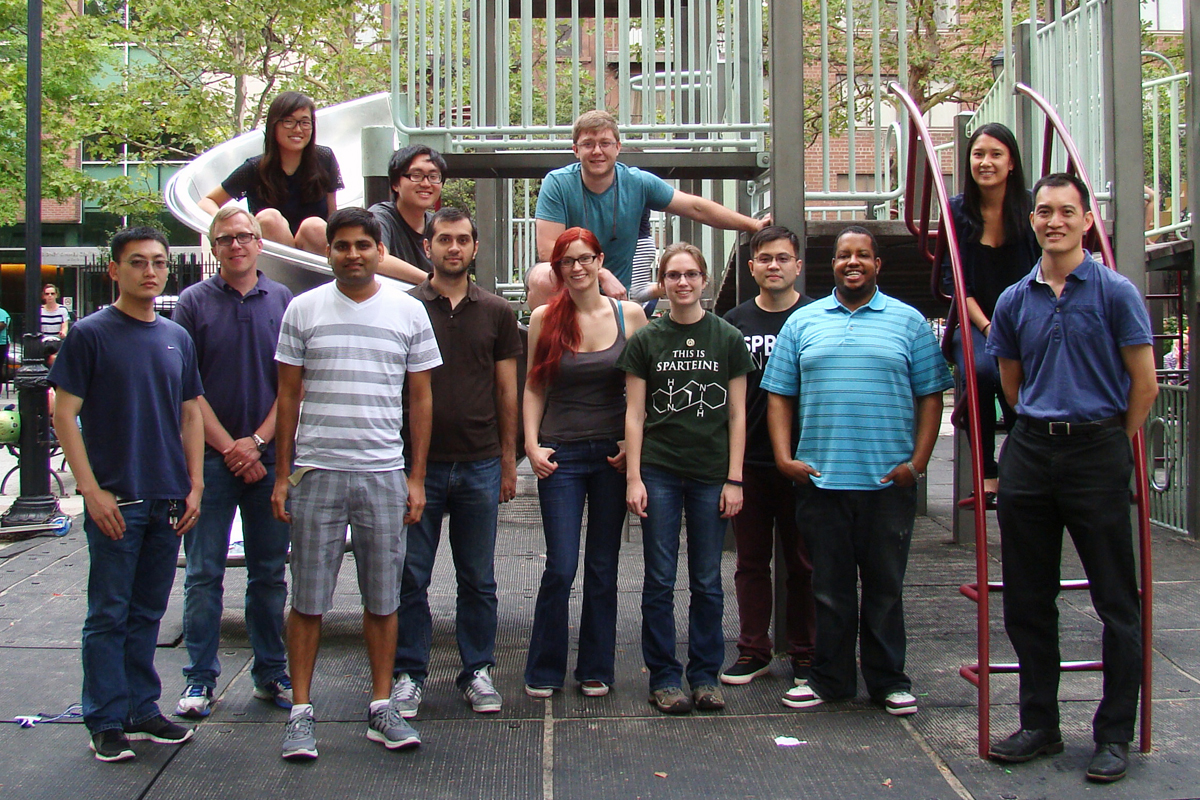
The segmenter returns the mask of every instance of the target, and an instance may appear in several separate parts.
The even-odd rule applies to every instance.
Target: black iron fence
[[[217,262],[210,257],[202,257],[195,254],[180,254],[171,257],[171,265],[165,290],[157,305],[160,312],[169,317],[175,306],[175,300],[184,288],[202,281],[216,273],[219,268]],[[88,259],[79,271],[79,296],[75,312],[77,317],[85,316],[113,303],[117,297],[117,287],[108,274],[108,261],[98,256],[93,259]]]

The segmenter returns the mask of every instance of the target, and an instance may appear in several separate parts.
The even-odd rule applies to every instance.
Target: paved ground
[[[1089,722],[1100,687],[1097,675],[1066,675],[1062,688],[1066,753],[1011,769],[976,758],[976,693],[956,672],[975,657],[974,608],[956,588],[973,577],[974,547],[950,544],[949,437],[941,438],[930,473],[930,516],[918,519],[908,578],[909,668],[922,706],[918,716],[892,718],[864,701],[806,712],[787,711],[777,700],[789,685],[786,661],[776,661],[772,676],[727,691],[725,712],[666,719],[648,707],[638,643],[641,557],[636,526],[622,555],[617,686],[608,698],[586,699],[571,687],[548,702],[527,699],[520,687],[535,592],[544,558],[533,478],[522,476],[520,497],[504,509],[497,554],[500,606],[497,682],[506,699],[503,713],[486,718],[474,715],[454,689],[453,582],[448,555],[440,554],[431,599],[435,616],[434,664],[417,725],[425,744],[416,752],[390,753],[363,738],[367,684],[352,563],[347,563],[326,629],[315,694],[321,757],[314,765],[288,765],[278,757],[285,713],[251,698],[250,654],[241,607],[244,571],[229,570],[218,706],[190,744],[177,748],[138,743],[136,762],[110,766],[91,759],[85,732],[80,724],[0,725],[0,796],[14,798],[331,798],[670,798],[830,798],[997,799],[1121,797],[1148,800],[1200,797],[1200,585],[1200,553],[1192,542],[1160,532],[1155,536],[1156,618],[1153,752],[1134,757],[1130,778],[1112,787],[1089,786],[1081,776],[1091,751]],[[60,712],[79,699],[79,637],[85,606],[87,553],[78,525],[68,535],[0,546],[0,719]],[[1086,598],[1075,594],[1061,600],[1064,653],[1069,658],[1098,658],[1098,623]],[[181,576],[163,625],[158,659],[168,712],[181,686]],[[1002,736],[1015,727],[1016,678],[995,677],[993,730]],[[733,554],[725,555],[727,658],[734,658],[737,624],[732,588]],[[991,626],[996,660],[1012,659],[997,613]],[[68,496],[63,510],[78,515],[80,499]],[[787,748],[775,742],[781,735],[800,742]],[[682,619],[687,599],[682,592],[676,607]],[[1079,574],[1072,562],[1063,573]]]

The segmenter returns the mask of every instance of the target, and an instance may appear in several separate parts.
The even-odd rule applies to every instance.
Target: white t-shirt
[[[349,471],[385,471],[403,468],[402,417],[402,393],[406,373],[430,370],[443,363],[424,304],[390,284],[382,284],[376,294],[361,304],[351,300],[330,283],[297,296],[283,317],[276,358],[280,363],[304,367],[304,392],[295,444],[294,466]]]

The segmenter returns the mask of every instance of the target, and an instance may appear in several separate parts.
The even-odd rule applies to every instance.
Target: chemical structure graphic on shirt
[[[668,379],[666,388],[654,391],[651,400],[655,411],[662,414],[678,413],[695,408],[697,417],[703,417],[706,409],[718,409],[724,407],[727,401],[727,388],[718,383],[702,383],[692,379],[680,388],[675,388],[675,379]]]

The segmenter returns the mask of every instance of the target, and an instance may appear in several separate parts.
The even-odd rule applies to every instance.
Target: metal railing
[[[1181,534],[1187,534],[1187,511],[1189,479],[1187,453],[1188,429],[1188,415],[1187,410],[1188,386],[1159,384],[1159,392],[1144,428],[1149,459],[1150,517],[1154,524]]]
[[[661,4],[641,3],[641,15],[630,15],[630,3],[619,3],[616,17],[605,17],[605,3],[588,4],[595,17],[581,15],[580,2],[571,2],[571,15],[557,16],[558,3],[546,2],[544,15],[534,16],[534,0],[424,0],[391,6],[393,122],[402,134],[446,135],[452,147],[480,149],[569,149],[572,122],[582,111],[607,107],[618,119],[625,145],[676,149],[725,148],[764,150],[767,130],[761,6],[746,0],[666,0]]]
[[[1144,113],[1150,117],[1150,138],[1151,160],[1148,184],[1153,193],[1147,198],[1151,205],[1151,217],[1146,234],[1146,238],[1154,238],[1173,232],[1183,238],[1190,238],[1190,219],[1183,219],[1182,162],[1187,131],[1182,121],[1181,110],[1183,103],[1182,92],[1190,86],[1190,73],[1176,73],[1174,67],[1166,57],[1154,52],[1143,52],[1143,56],[1163,61],[1172,74],[1142,82]]]

